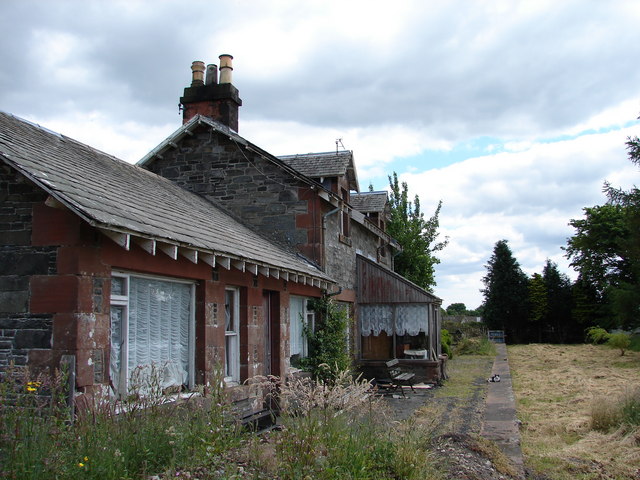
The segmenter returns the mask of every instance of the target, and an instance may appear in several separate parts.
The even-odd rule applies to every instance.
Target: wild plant
[[[136,391],[136,379],[132,378],[128,395],[121,399],[113,398],[106,389],[87,397],[74,422],[70,423],[64,395],[57,394],[66,383],[62,375],[48,377],[44,375],[35,377],[26,369],[3,374],[0,384],[0,414],[0,478],[26,479],[59,478],[129,479],[172,471],[191,463],[208,464],[215,462],[221,453],[238,444],[240,438],[235,426],[225,421],[226,402],[221,394],[220,379],[215,381],[215,386],[206,392],[209,396],[194,395],[180,396],[163,394],[159,386],[161,369],[150,369],[140,379],[141,390]]]

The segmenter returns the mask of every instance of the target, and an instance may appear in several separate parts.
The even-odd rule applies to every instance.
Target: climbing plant
[[[340,373],[351,368],[351,360],[348,350],[347,328],[349,324],[347,309],[341,307],[330,297],[326,296],[319,299],[315,299],[309,302],[309,309],[316,312],[316,326],[304,325],[303,332],[308,341],[309,355],[301,361],[303,368],[311,373],[314,379],[333,383]]]

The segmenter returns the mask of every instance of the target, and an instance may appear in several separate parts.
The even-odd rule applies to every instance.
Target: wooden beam
[[[229,257],[221,256],[216,256],[216,264],[221,266],[228,270],[230,270],[231,266],[231,260]]]
[[[280,277],[280,270],[276,269],[271,269],[271,274],[274,278],[279,279]]]
[[[234,260],[230,263],[232,263],[233,267],[242,272],[245,272],[245,265],[246,267],[245,261],[241,260]]]
[[[150,239],[141,237],[133,237],[134,244],[135,243],[148,253],[155,256],[156,254],[156,242],[154,239]]]
[[[247,263],[246,266],[246,270],[255,275],[259,274],[258,273],[258,265],[249,263]]]
[[[123,248],[128,251],[130,248],[130,235],[126,233],[119,232],[115,232],[110,230],[101,229],[102,232],[117,244]]]
[[[198,251],[193,249],[187,248],[179,248],[179,254],[186,258],[193,263],[196,264],[198,263]]]
[[[267,267],[262,266],[260,267],[259,268],[259,273],[268,278],[270,275],[270,269]]]
[[[206,253],[200,252],[199,254],[199,258],[204,262],[212,267],[215,267],[216,263],[216,258],[214,254],[210,253]]]
[[[157,248],[158,248],[167,255],[174,260],[177,260],[178,254],[178,247],[179,246],[171,244],[163,243],[158,242],[160,243],[157,243]]]

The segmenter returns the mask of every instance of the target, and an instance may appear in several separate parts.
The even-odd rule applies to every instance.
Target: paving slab
[[[519,473],[520,478],[525,478],[523,460],[520,442],[519,424],[516,417],[515,401],[507,355],[506,344],[495,344],[497,352],[492,369],[492,377],[499,374],[500,382],[489,382],[485,410],[481,432],[482,436],[495,442],[498,447],[508,456]]]

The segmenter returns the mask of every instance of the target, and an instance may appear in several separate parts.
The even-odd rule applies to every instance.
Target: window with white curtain
[[[127,393],[132,373],[136,371],[138,377],[153,373],[163,390],[171,387],[175,388],[192,387],[194,383],[194,283],[154,277],[133,275],[124,273],[114,273],[111,282],[111,336],[110,377],[116,393],[123,395]]]
[[[239,314],[240,310],[239,305],[239,288],[227,288],[225,291],[225,381],[230,382],[239,382],[240,376],[239,330],[240,317]]]
[[[304,334],[304,324],[308,325],[310,329],[313,328],[315,319],[315,312],[308,310],[308,298],[296,296],[290,296],[290,357],[305,358],[308,354],[308,349],[307,340]]]

